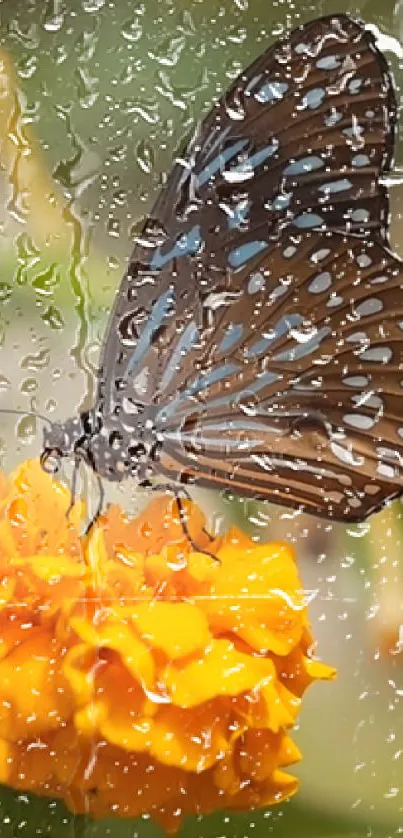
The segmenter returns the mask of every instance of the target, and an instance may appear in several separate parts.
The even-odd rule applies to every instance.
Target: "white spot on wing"
[[[395,469],[391,465],[384,463],[379,463],[376,470],[379,475],[387,479],[394,479],[396,475],[395,474]]]
[[[313,294],[318,294],[322,293],[330,288],[332,284],[332,275],[328,272],[323,272],[315,277],[309,285],[308,287],[308,291]]]
[[[360,467],[364,464],[365,460],[364,456],[354,454],[351,448],[347,448],[334,441],[330,441],[330,447],[332,452],[337,459],[344,464],[355,467]]]
[[[369,298],[360,303],[356,308],[356,312],[359,317],[364,316],[369,316],[378,313],[383,310],[383,304],[381,300],[376,298]]]
[[[369,362],[385,364],[391,360],[393,353],[390,347],[384,346],[386,347],[377,347],[366,349],[360,356],[362,360]]]
[[[352,414],[344,414],[343,421],[347,424],[359,430],[368,430],[372,428],[375,423],[375,419],[364,414],[356,413]]]

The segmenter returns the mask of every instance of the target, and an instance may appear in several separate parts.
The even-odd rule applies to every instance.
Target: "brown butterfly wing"
[[[393,147],[396,108],[393,87],[385,60],[364,25],[344,15],[334,15],[304,24],[272,47],[245,70],[204,120],[196,136],[173,169],[136,246],[118,294],[109,325],[102,359],[98,404],[107,415],[121,408],[123,391],[128,398],[147,405],[165,402],[170,391],[161,385],[167,359],[175,359],[175,370],[169,384],[171,393],[182,387],[179,338],[189,326],[186,354],[196,364],[209,339],[210,326],[219,328],[222,310],[210,307],[207,319],[204,303],[211,293],[241,293],[249,275],[257,269],[284,230],[294,231],[297,237],[317,228],[385,240],[387,229],[388,203],[386,191],[378,177],[389,168]],[[200,340],[192,342],[190,325],[197,316]]]
[[[403,270],[402,263],[382,244],[357,237],[349,238],[333,233],[325,236],[312,232],[301,238],[297,245],[291,236],[280,242],[260,268],[260,288],[256,274],[248,295],[230,306],[210,343],[213,364],[206,355],[205,364],[196,374],[189,369],[183,389],[158,413],[164,440],[158,466],[173,478],[216,488],[227,487],[240,494],[261,497],[336,519],[361,520],[403,490]],[[226,334],[233,335],[232,349],[219,352]]]

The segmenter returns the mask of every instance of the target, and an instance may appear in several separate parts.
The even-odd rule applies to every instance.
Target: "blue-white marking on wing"
[[[240,183],[253,178],[256,169],[275,154],[279,147],[279,144],[277,140],[273,140],[269,145],[259,150],[236,166],[228,170],[223,172],[223,178],[230,183]]]
[[[265,388],[270,386],[280,380],[281,376],[275,373],[269,372],[261,375],[256,378],[254,382],[248,384],[244,392],[244,397],[255,394]]]
[[[253,421],[246,419],[231,420],[223,422],[205,422],[201,420],[199,427],[191,431],[183,431],[179,429],[165,434],[164,438],[168,441],[183,443],[187,442],[194,445],[203,445],[208,449],[216,449],[220,451],[236,451],[240,454],[264,446],[266,434],[279,434],[279,427],[269,423],[269,416],[268,421],[264,422]],[[235,437],[228,436],[231,433],[237,433]],[[209,436],[216,431],[218,436]],[[258,432],[261,436],[255,437]]]
[[[231,324],[227,329],[218,347],[218,353],[225,353],[235,345],[241,339],[243,332],[243,324]]]
[[[341,65],[342,60],[340,56],[334,55],[328,55],[316,61],[316,68],[324,70],[331,70],[339,68]]]
[[[179,417],[185,415],[189,412],[194,413],[218,409],[222,408],[225,411],[231,411],[237,408],[239,402],[245,400],[264,389],[281,380],[281,376],[275,373],[269,372],[257,376],[256,379],[245,387],[230,393],[209,400],[208,403],[202,402],[196,402],[186,403],[189,396],[189,390],[181,393],[167,405],[162,406],[156,414],[156,425],[163,425],[173,417]],[[240,367],[236,367],[237,372]]]
[[[278,212],[282,211],[288,208],[291,202],[293,196],[292,193],[282,193],[275,198],[272,203],[272,209]]]
[[[224,435],[224,427],[221,436],[216,438],[212,437],[207,437],[195,434],[195,432],[184,432],[168,433],[163,436],[165,440],[180,443],[189,443],[197,447],[203,445],[207,449],[214,449],[220,452],[239,451],[245,450],[248,451],[254,448],[262,446],[262,441],[258,440],[247,440],[231,439]]]
[[[319,191],[325,193],[336,193],[351,189],[353,187],[353,183],[347,178],[343,178],[338,180],[330,182],[327,182],[319,186]]]
[[[161,379],[160,386],[160,390],[163,391],[170,383],[181,364],[183,357],[190,351],[200,338],[199,332],[194,321],[191,321],[188,325],[183,333],[180,337],[168,362]]]
[[[187,442],[193,445],[203,445],[208,449],[215,449],[218,451],[236,451],[242,454],[242,451],[250,451],[255,448],[261,448],[264,444],[264,438],[256,438],[256,436],[240,436],[252,430],[254,434],[258,431],[263,435],[269,433],[278,433],[278,428],[262,423],[236,423],[231,421],[223,423],[216,422],[204,424],[200,422],[200,428],[193,431],[177,431],[173,433],[167,433],[165,437],[168,441]],[[228,431],[234,431],[239,433],[235,438],[227,435]],[[209,436],[208,433],[216,431],[218,436]]]
[[[214,368],[209,372],[202,375],[186,389],[184,396],[193,396],[199,393],[222,380],[231,376],[240,370],[239,364],[233,363],[227,363]]]
[[[230,266],[235,269],[240,268],[247,262],[259,253],[265,250],[269,247],[268,242],[259,240],[254,240],[238,247],[230,251],[228,255],[228,262]]]
[[[230,123],[226,128],[221,131],[217,131],[217,127],[214,125],[209,134],[206,138],[204,143],[205,157],[206,160],[210,160],[216,149],[221,148],[231,132],[233,127]],[[198,132],[197,136],[196,145],[199,145],[200,141],[200,135]],[[192,153],[192,148],[190,150]]]
[[[241,368],[239,364],[231,363],[225,363],[212,369],[209,373],[203,374],[187,387],[183,392],[179,392],[177,396],[167,405],[162,406],[156,415],[156,420],[157,424],[166,422],[175,413],[179,414],[182,406],[186,401],[216,383],[227,378],[240,371]],[[192,412],[197,411],[198,405],[197,401],[191,404]],[[217,400],[213,400],[208,403],[211,408]]]
[[[227,216],[228,229],[242,229],[247,223],[249,211],[251,207],[251,202],[247,199],[243,199],[232,209],[228,207]],[[219,205],[224,209],[224,205]]]
[[[360,222],[365,223],[369,221],[370,217],[370,212],[364,208],[358,208],[353,211],[351,215],[351,219],[355,222],[360,223]]]
[[[359,78],[354,78],[349,82],[348,89],[350,93],[354,95],[358,93],[359,92],[361,88],[363,83],[363,79]]]
[[[139,339],[135,350],[128,362],[124,372],[124,378],[132,373],[136,365],[140,362],[151,346],[153,337],[157,330],[162,326],[167,315],[172,310],[172,306],[175,299],[175,295],[173,289],[168,289],[155,303],[151,310],[149,318]]]
[[[321,329],[315,330],[315,334],[310,337],[306,340],[301,342],[294,346],[274,356],[273,360],[277,361],[295,361],[314,353],[319,347],[322,341],[331,333],[331,329],[328,327],[322,327]]]
[[[317,214],[312,212],[305,212],[295,218],[293,223],[297,227],[303,229],[311,229],[316,227],[320,227],[323,223],[323,218]]]
[[[200,226],[196,224],[189,232],[181,235],[170,250],[165,253],[161,253],[161,248],[159,247],[153,256],[150,263],[150,269],[155,270],[160,269],[175,258],[179,258],[188,255],[192,256],[196,254],[201,247],[203,241]]]
[[[273,81],[265,84],[256,92],[254,94],[254,98],[259,102],[263,104],[272,104],[278,102],[283,98],[289,87],[289,85],[284,82]]]
[[[326,96],[326,89],[320,87],[309,90],[303,97],[299,109],[305,109],[307,108],[312,110],[317,108],[321,106]]]
[[[241,139],[232,145],[221,151],[205,167],[196,177],[196,185],[200,187],[204,186],[214,175],[224,170],[226,164],[248,145],[249,141],[248,139]]]
[[[245,350],[245,355],[248,357],[256,357],[264,352],[281,337],[290,332],[290,329],[300,326],[303,321],[303,317],[298,313],[286,315],[281,317],[278,322],[270,331],[270,333],[262,337]]]
[[[324,122],[327,128],[328,127],[333,127],[343,118],[343,114],[335,109],[336,108],[332,108],[331,112],[325,117]]]
[[[284,170],[284,175],[291,176],[302,174],[306,174],[320,169],[324,167],[325,161],[320,157],[316,155],[309,155],[290,163]]]
[[[353,167],[358,168],[365,167],[370,165],[370,160],[367,154],[358,154],[354,155],[351,162]]]

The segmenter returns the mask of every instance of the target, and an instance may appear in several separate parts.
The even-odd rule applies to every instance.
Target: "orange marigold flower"
[[[288,734],[298,714],[304,689],[316,678],[331,678],[335,671],[310,657],[312,642],[304,599],[292,548],[284,543],[257,544],[235,528],[211,544],[205,532],[203,516],[196,506],[187,503],[188,529],[201,552],[195,552],[183,531],[174,500],[164,497],[155,498],[136,520],[130,521],[118,507],[111,507],[86,536],[80,536],[83,509],[77,503],[66,517],[71,497],[66,489],[47,476],[36,462],[26,462],[8,479],[0,477],[0,781],[13,787],[63,799],[71,810],[97,817],[151,815],[169,831],[176,831],[184,814],[209,812],[217,808],[254,808],[278,802],[296,792],[297,780],[283,770],[301,756]]]

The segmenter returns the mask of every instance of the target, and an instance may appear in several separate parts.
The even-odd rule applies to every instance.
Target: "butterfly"
[[[342,13],[311,21],[279,40],[241,74],[213,108],[174,167],[135,246],[112,311],[101,358],[96,398],[92,409],[61,424],[52,424],[44,431],[43,466],[52,471],[67,454],[87,463],[99,476],[116,482],[132,475],[144,487],[161,474],[175,486],[190,483],[267,500],[323,517],[359,522],[403,491],[403,266],[388,245],[388,195],[383,181],[392,164],[396,126],[396,103],[393,81],[386,61],[365,25]]]

